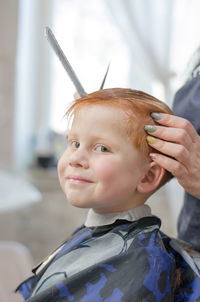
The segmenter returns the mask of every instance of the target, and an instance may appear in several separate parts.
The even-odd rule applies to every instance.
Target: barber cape
[[[34,275],[20,285],[17,289],[24,298],[24,301],[33,302],[62,302],[66,301],[85,302],[143,302],[152,302],[187,301],[191,302],[200,301],[200,255],[184,246],[185,243],[170,238],[165,235],[159,230],[161,222],[158,218],[154,216],[144,217],[135,221],[128,221],[124,219],[118,219],[112,224],[93,227],[83,225],[75,233],[44,261],[33,270]]]

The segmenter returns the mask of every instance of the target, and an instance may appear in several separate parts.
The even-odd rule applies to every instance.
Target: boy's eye
[[[79,142],[75,141],[74,140],[71,144],[72,147],[77,149],[78,147],[79,149],[80,143]]]
[[[106,147],[102,145],[100,145],[96,147],[95,150],[95,151],[102,152],[109,152],[109,149]]]

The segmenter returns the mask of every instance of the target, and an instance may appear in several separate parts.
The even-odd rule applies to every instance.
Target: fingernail
[[[155,138],[151,136],[147,136],[147,138],[146,139],[148,143],[153,144],[157,143],[158,140]]]
[[[158,120],[162,119],[162,115],[159,113],[153,112],[150,114],[153,119]]]
[[[151,153],[149,154],[152,159],[152,160],[156,160],[158,158],[158,154],[156,153]]]
[[[155,126],[151,125],[145,125],[144,129],[149,132],[155,132],[157,130]]]

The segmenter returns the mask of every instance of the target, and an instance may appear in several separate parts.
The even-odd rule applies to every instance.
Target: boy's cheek
[[[96,163],[95,168],[97,175],[98,173],[98,178],[104,180],[109,179],[118,172],[119,168],[119,164],[116,161],[112,160],[100,160]]]
[[[59,181],[61,181],[61,177],[64,175],[65,167],[64,160],[63,156],[59,159],[58,163],[57,168],[59,179]]]

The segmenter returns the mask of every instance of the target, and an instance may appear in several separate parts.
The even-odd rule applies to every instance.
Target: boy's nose
[[[84,150],[78,149],[70,156],[69,161],[69,165],[73,167],[81,167],[85,169],[87,169],[89,166],[88,160],[86,152],[82,151]]]

